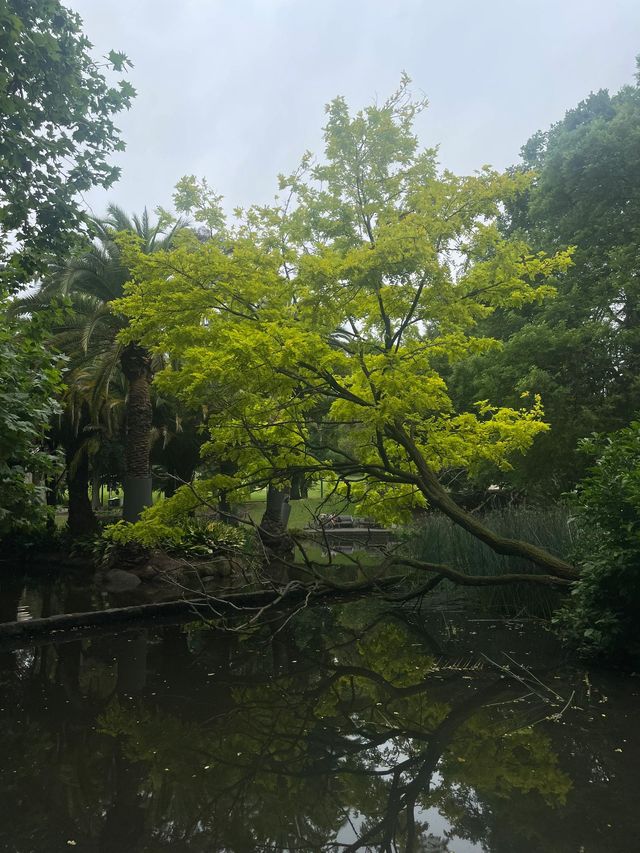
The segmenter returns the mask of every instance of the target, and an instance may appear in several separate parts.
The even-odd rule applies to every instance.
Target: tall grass
[[[430,562],[443,563],[470,575],[494,575],[517,572],[528,573],[543,572],[524,559],[499,555],[444,516],[433,514],[407,531],[405,547],[413,558]],[[483,523],[503,537],[519,539],[541,546],[558,556],[569,558],[577,532],[566,507],[557,505],[549,508],[523,506],[491,511],[482,516]],[[524,612],[534,615],[549,616],[560,601],[560,594],[547,586],[530,584],[481,588],[463,588],[447,583],[444,587],[449,597],[470,599],[509,612]]]

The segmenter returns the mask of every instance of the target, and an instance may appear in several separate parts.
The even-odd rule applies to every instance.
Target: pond
[[[105,853],[244,851],[428,851],[432,853],[611,853],[636,850],[640,833],[637,781],[640,764],[640,681],[635,676],[590,670],[566,657],[545,625],[531,620],[506,620],[462,610],[404,607],[382,601],[362,600],[277,614],[250,630],[238,623],[214,627],[178,624],[16,649],[0,648],[2,779],[0,786],[0,849],[17,853],[53,853],[71,850]],[[34,592],[22,598],[22,619],[35,604]]]

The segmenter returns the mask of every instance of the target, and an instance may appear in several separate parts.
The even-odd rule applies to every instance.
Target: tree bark
[[[100,490],[101,480],[100,472],[94,469],[93,468],[91,479],[92,488],[91,505],[93,511],[99,510],[101,506]]]
[[[168,471],[168,476],[164,482],[163,491],[164,497],[168,498],[172,497],[175,493],[178,486],[177,481],[174,477],[175,471]]]
[[[281,556],[293,554],[293,543],[287,532],[288,519],[290,511],[289,502],[289,490],[283,487],[279,487],[269,484],[267,491],[265,511],[260,524],[259,533],[261,540],[266,549]]]
[[[292,474],[291,481],[291,491],[290,500],[299,500],[308,497],[308,485],[306,477],[306,472],[302,471],[296,471]]]
[[[133,522],[138,520],[142,511],[152,503],[152,489],[150,463],[151,435],[152,422],[151,383],[153,376],[150,353],[147,349],[134,342],[127,345],[121,354],[121,366],[128,383],[128,391],[126,407],[126,427],[125,460],[126,477],[124,485],[124,501],[123,516],[125,520]]]
[[[89,498],[89,473],[88,456],[85,449],[80,449],[77,444],[66,450],[67,474],[67,482],[69,498],[69,507],[67,524],[72,538],[87,536],[94,534],[98,529],[98,523]]]
[[[401,426],[390,430],[390,436],[404,447],[418,472],[417,484],[431,506],[436,507],[467,532],[486,544],[495,552],[503,555],[524,558],[564,579],[575,580],[579,577],[579,569],[539,547],[523,541],[501,537],[487,527],[475,516],[468,513],[459,507],[440,483],[436,474],[426,462],[415,442]]]

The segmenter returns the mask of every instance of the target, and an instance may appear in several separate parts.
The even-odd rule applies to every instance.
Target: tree
[[[134,249],[126,256],[133,278],[117,308],[130,318],[125,337],[175,357],[177,366],[158,375],[158,386],[208,410],[211,439],[204,451],[233,459],[237,466],[236,486],[246,488],[257,482],[284,483],[296,469],[334,478],[360,507],[392,519],[428,503],[500,553],[524,557],[564,580],[577,576],[574,567],[534,546],[498,536],[454,502],[439,478],[451,468],[477,469],[487,461],[507,469],[510,456],[526,451],[545,429],[540,403],[533,397],[526,408],[494,407],[484,400],[470,410],[455,410],[444,376],[448,366],[499,346],[494,339],[473,334],[479,321],[497,309],[532,304],[554,293],[551,282],[570,266],[570,253],[531,253],[523,240],[501,236],[497,221],[503,202],[527,185],[527,176],[500,175],[488,169],[468,178],[437,170],[434,150],[420,151],[411,124],[424,103],[411,100],[406,77],[386,103],[351,116],[342,97],[329,104],[325,138],[326,163],[315,164],[308,154],[295,174],[279,182],[286,197],[271,208],[250,208],[225,246],[191,240],[171,251],[144,255]]]
[[[640,652],[640,634],[637,617],[640,600],[640,431],[640,422],[634,421],[630,426],[608,436],[602,435],[581,442],[581,449],[593,464],[584,479],[579,483],[573,498],[574,509],[578,522],[585,532],[580,544],[583,572],[559,618],[566,635],[583,651],[621,659],[637,660]]]
[[[60,411],[55,398],[60,390],[60,359],[52,355],[43,343],[43,331],[35,324],[16,323],[7,319],[6,305],[0,305],[0,537],[31,530],[44,520],[46,507],[42,482],[55,471],[58,464],[57,456],[47,450],[45,439],[53,416]]]
[[[92,535],[98,531],[98,524],[88,492],[90,476],[90,458],[94,449],[98,443],[97,436],[99,428],[93,421],[91,410],[86,400],[78,396],[75,405],[71,404],[72,386],[62,397],[64,409],[57,419],[52,433],[57,445],[64,449],[66,482],[68,493],[68,504],[67,527],[72,538]]]
[[[603,91],[592,94],[547,131],[536,133],[522,149],[522,170],[536,173],[532,184],[507,203],[506,232],[527,240],[537,249],[549,252],[574,244],[573,265],[558,283],[558,296],[550,302],[531,306],[521,313],[502,308],[478,328],[504,341],[503,349],[483,356],[459,369],[453,385],[463,405],[481,395],[511,406],[522,388],[537,390],[544,398],[546,415],[553,428],[516,467],[516,484],[555,495],[572,488],[585,471],[586,459],[577,449],[578,441],[594,432],[609,432],[627,425],[631,414],[640,408],[640,259],[640,75],[637,84],[623,87],[615,96]]]
[[[85,221],[77,202],[78,194],[96,185],[108,188],[118,179],[120,169],[108,163],[111,153],[125,149],[112,117],[130,105],[136,91],[124,78],[110,85],[103,69],[121,72],[132,65],[124,54],[112,50],[101,66],[90,55],[91,44],[83,33],[81,18],[56,0],[4,0],[0,5],[0,204],[0,268],[2,285],[12,289],[42,272],[50,256],[62,254]]]
[[[106,220],[93,220],[95,240],[57,265],[52,265],[36,293],[16,301],[13,311],[35,315],[61,300],[68,300],[72,311],[53,330],[51,344],[69,355],[69,381],[83,392],[95,423],[100,420],[99,414],[105,407],[109,409],[109,391],[120,373],[126,382],[125,493],[124,516],[134,522],[143,508],[151,504],[151,476],[150,461],[152,426],[151,380],[159,361],[153,359],[149,350],[134,340],[122,344],[119,335],[127,327],[127,319],[111,307],[121,294],[129,275],[116,234],[128,233],[140,252],[149,253],[169,247],[183,225],[181,220],[168,221],[162,216],[153,224],[146,211],[139,217],[129,218],[118,206],[110,205]]]

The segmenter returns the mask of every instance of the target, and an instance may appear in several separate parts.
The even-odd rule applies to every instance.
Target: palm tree
[[[66,319],[56,324],[51,343],[70,356],[68,382],[77,381],[79,376],[91,375],[91,382],[85,384],[86,399],[95,421],[97,412],[108,409],[109,389],[120,374],[126,382],[125,448],[124,519],[136,521],[142,510],[152,502],[150,459],[152,420],[151,383],[158,364],[148,350],[136,342],[122,344],[118,335],[127,325],[126,318],[112,311],[110,303],[123,295],[124,285],[131,278],[114,235],[126,230],[140,238],[142,250],[147,253],[169,248],[184,225],[183,221],[151,223],[146,208],[141,217],[130,217],[118,206],[110,204],[106,218],[93,220],[94,240],[83,250],[50,269],[50,273],[35,293],[18,301],[15,308],[22,314],[39,312],[62,299],[69,300],[72,311]]]

